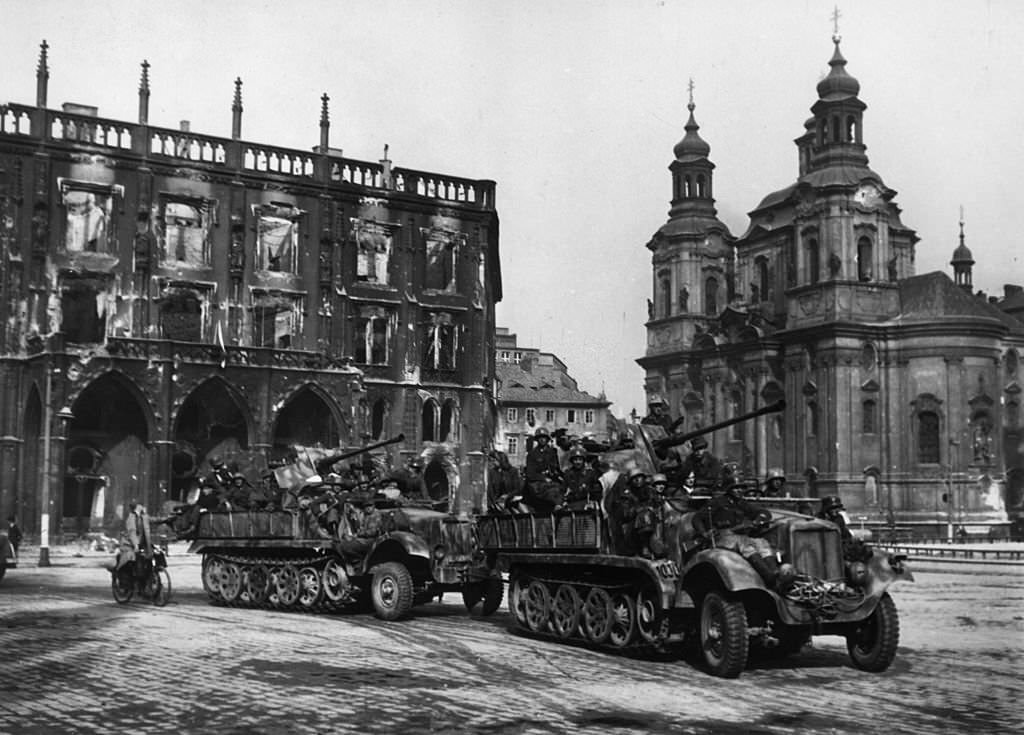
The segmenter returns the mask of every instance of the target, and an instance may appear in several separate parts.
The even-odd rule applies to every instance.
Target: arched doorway
[[[63,532],[82,534],[90,530],[108,525],[122,518],[124,506],[133,498],[145,504],[164,500],[155,497],[151,481],[149,447],[150,422],[139,391],[126,377],[117,373],[108,373],[86,386],[71,405],[73,416],[68,426],[65,456],[65,468],[60,513]]]
[[[171,498],[179,501],[186,497],[196,482],[198,474],[209,467],[207,459],[216,456],[227,464],[236,463],[241,470],[243,464],[249,464],[251,459],[248,455],[250,428],[249,414],[244,402],[234,389],[221,378],[213,378],[202,383],[189,394],[179,409],[174,425],[175,454],[172,460],[172,467],[177,465],[182,472],[172,475]],[[193,471],[188,471],[190,463]]]
[[[275,457],[287,454],[290,446],[297,444],[301,446],[331,448],[346,444],[349,440],[347,427],[339,419],[338,413],[325,396],[311,385],[306,385],[293,394],[279,413],[274,425],[273,436],[273,453]]]

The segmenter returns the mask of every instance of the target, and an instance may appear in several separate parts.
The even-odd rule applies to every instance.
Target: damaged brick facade
[[[215,455],[254,478],[292,444],[355,447],[403,433],[406,441],[390,448],[395,464],[432,441],[460,444],[460,480],[452,509],[467,512],[480,502],[484,470],[481,452],[493,436],[494,304],[501,296],[495,183],[393,167],[386,154],[379,163],[351,160],[329,146],[328,97],[322,96],[319,145],[307,152],[242,141],[241,81],[236,79],[231,139],[148,125],[149,65],[143,62],[137,124],[101,118],[95,108],[65,104],[61,110],[47,108],[48,52],[44,41],[39,61],[36,105],[0,105],[0,465],[0,512],[17,514],[26,530],[37,532],[48,471],[50,534],[110,526],[133,498],[156,510],[183,499]],[[45,467],[48,418],[50,461]]]

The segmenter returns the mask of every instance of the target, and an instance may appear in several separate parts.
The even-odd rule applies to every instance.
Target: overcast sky
[[[688,78],[694,78],[697,122],[712,151],[719,216],[737,236],[746,230],[747,214],[765,194],[793,183],[797,175],[796,139],[816,98],[815,85],[829,68],[834,0],[752,2],[657,0],[514,2],[510,0],[416,0],[247,2],[0,0],[0,100],[33,104],[39,41],[50,42],[50,107],[69,101],[99,106],[101,116],[135,121],[140,61],[151,62],[150,124],[172,128],[187,118],[196,132],[229,137],[234,78],[244,79],[243,139],[306,150],[317,143],[321,93],[331,95],[331,144],[355,159],[376,161],[388,143],[394,165],[497,181],[504,294],[497,321],[519,335],[520,343],[559,354],[585,391],[606,393],[618,415],[643,409],[643,373],[634,362],[645,350],[646,299],[651,296],[651,264],[645,244],[667,218],[673,145],[684,136]],[[866,104],[864,136],[871,167],[896,192],[905,223],[918,232],[917,273],[945,270],[957,244],[959,207],[964,206],[966,241],[975,256],[974,287],[1000,295],[1004,283],[1024,283],[1017,217],[1024,208],[1024,53],[1024,3],[1017,0],[862,0],[840,4],[842,50]]]

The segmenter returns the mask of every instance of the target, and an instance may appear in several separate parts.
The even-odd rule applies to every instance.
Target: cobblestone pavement
[[[852,669],[840,637],[816,637],[813,648],[782,662],[755,663],[737,680],[719,680],[702,672],[693,659],[655,661],[624,657],[513,635],[506,609],[487,619],[468,617],[456,595],[417,609],[413,619],[392,624],[359,614],[301,614],[210,606],[201,588],[198,557],[171,550],[170,569],[175,588],[170,605],[161,609],[146,603],[114,604],[102,555],[53,555],[54,566],[42,569],[26,564],[9,571],[0,588],[0,733],[484,733],[490,735],[546,733],[1004,733],[1024,731],[1021,676],[1024,647],[1024,568],[916,567],[917,582],[893,588],[902,623],[901,648],[892,669],[877,676]]]

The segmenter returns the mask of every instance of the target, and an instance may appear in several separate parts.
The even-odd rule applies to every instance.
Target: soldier
[[[425,465],[424,459],[417,455],[410,458],[404,467],[390,472],[385,476],[384,481],[394,482],[403,498],[408,498],[420,500],[429,500],[427,488],[423,473]]]
[[[627,475],[620,475],[604,498],[605,510],[608,519],[609,531],[614,553],[631,556],[636,554],[638,550],[637,540],[633,524],[642,505],[647,499],[647,474],[639,468],[632,468]]]
[[[653,394],[648,401],[648,406],[649,410],[648,415],[641,420],[641,424],[662,426],[669,435],[675,432],[676,428],[684,422],[686,416],[681,416],[677,419],[673,420],[670,415],[669,405],[659,394]]]
[[[383,519],[379,510],[375,507],[371,494],[347,503],[345,512],[346,522],[340,529],[340,539],[338,543],[338,548],[345,557],[355,562],[360,562],[370,550],[378,537],[383,534]]]
[[[845,508],[840,498],[834,495],[823,497],[821,507],[816,517],[832,522],[839,528],[842,541],[844,559],[848,561],[867,561],[874,554],[869,546],[860,539],[854,537],[848,527],[844,514]]]
[[[582,510],[593,503],[600,501],[603,491],[596,472],[587,465],[588,453],[582,446],[576,445],[569,451],[569,468],[564,472],[565,488],[565,502],[570,510]]]
[[[561,483],[562,476],[556,450],[550,444],[550,436],[547,430],[542,427],[536,430],[534,446],[528,453],[525,466],[526,484],[524,499],[538,514],[550,513],[564,502]]]
[[[762,492],[762,495],[766,497],[785,497],[785,475],[782,469],[776,467],[768,470]]]
[[[733,483],[717,493],[706,506],[693,516],[693,527],[697,533],[710,539],[714,546],[732,550],[744,557],[759,574],[768,586],[783,594],[791,587],[795,577],[795,570],[788,564],[779,565],[774,551],[768,542],[758,536],[770,526],[771,514],[767,509],[744,498],[741,488]]]
[[[209,458],[209,462],[211,469],[212,479],[221,489],[225,490],[231,485],[232,473],[227,467],[218,455],[214,455]]]
[[[683,462],[679,470],[680,477],[685,477],[692,472],[695,477],[696,485],[704,487],[712,487],[721,484],[724,474],[724,469],[721,461],[707,451],[708,443],[701,435],[690,441],[691,453]]]

